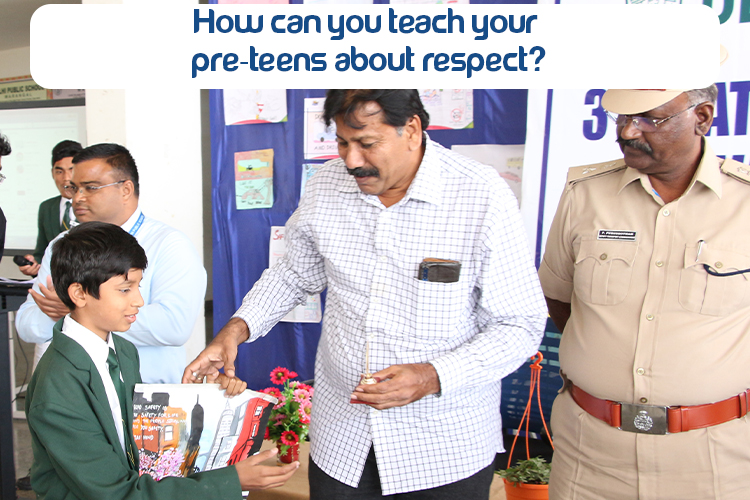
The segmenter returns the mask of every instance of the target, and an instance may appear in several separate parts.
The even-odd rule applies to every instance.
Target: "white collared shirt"
[[[66,315],[63,322],[62,333],[80,345],[90,357],[102,380],[105,389],[120,443],[125,454],[124,430],[119,399],[109,372],[107,360],[110,348],[116,351],[111,332],[106,343],[97,335],[71,318],[70,315]]]
[[[71,203],[71,205],[68,209],[69,215],[69,220],[71,221],[71,225],[76,220],[72,205],[72,200],[61,196],[59,211],[59,222],[61,226],[64,216],[66,207],[66,203]]]

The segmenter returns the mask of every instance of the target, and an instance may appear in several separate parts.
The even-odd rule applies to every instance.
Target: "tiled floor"
[[[13,425],[14,445],[14,452],[16,476],[18,478],[26,476],[33,459],[31,448],[31,440],[29,431],[25,420],[19,419],[14,419]],[[17,498],[36,498],[33,491],[23,491],[17,490]]]

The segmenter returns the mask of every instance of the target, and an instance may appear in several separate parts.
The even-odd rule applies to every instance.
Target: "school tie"
[[[125,386],[121,378],[118,359],[114,350],[110,347],[107,361],[110,375],[119,399],[124,437],[124,441],[128,460],[132,468],[136,470],[132,441],[132,430],[128,429],[127,425],[128,419],[127,417],[128,413],[126,406]]]
[[[61,227],[61,233],[70,229],[70,214],[71,202],[67,201],[65,205]]]

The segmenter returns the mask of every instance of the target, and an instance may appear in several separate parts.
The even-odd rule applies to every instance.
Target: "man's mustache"
[[[346,168],[348,174],[358,178],[367,177],[379,177],[379,170],[375,167],[366,168],[364,167],[359,167],[352,169]]]
[[[630,147],[636,149],[645,153],[649,155],[649,156],[653,156],[653,150],[649,144],[640,142],[634,139],[624,139],[621,137],[617,137],[616,142],[620,145],[621,151],[625,146]]]

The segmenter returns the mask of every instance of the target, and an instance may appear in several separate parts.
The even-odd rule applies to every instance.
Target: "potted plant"
[[[539,394],[541,381],[540,376],[542,368],[541,363],[543,359],[541,352],[537,352],[532,358],[533,362],[530,366],[531,370],[531,379],[527,404],[508,456],[508,465],[506,470],[496,471],[503,478],[507,500],[548,500],[548,487],[551,465],[542,457],[531,458],[529,454],[529,427],[532,402],[535,391],[539,405],[539,411],[546,435],[553,449],[552,439],[546,424]],[[525,424],[526,460],[521,460],[511,467],[513,453],[518,437]]]
[[[296,378],[298,374],[283,367],[277,367],[270,373],[271,383],[284,386],[281,390],[272,386],[261,391],[277,398],[278,402],[274,407],[270,415],[264,438],[275,442],[279,450],[279,460],[287,464],[299,459],[299,443],[306,439],[309,429],[310,418],[312,403],[313,387],[298,381],[290,380]]]
[[[542,456],[525,460],[520,460],[513,466],[505,470],[496,471],[496,474],[503,478],[507,500],[548,500],[548,485],[551,466]]]

